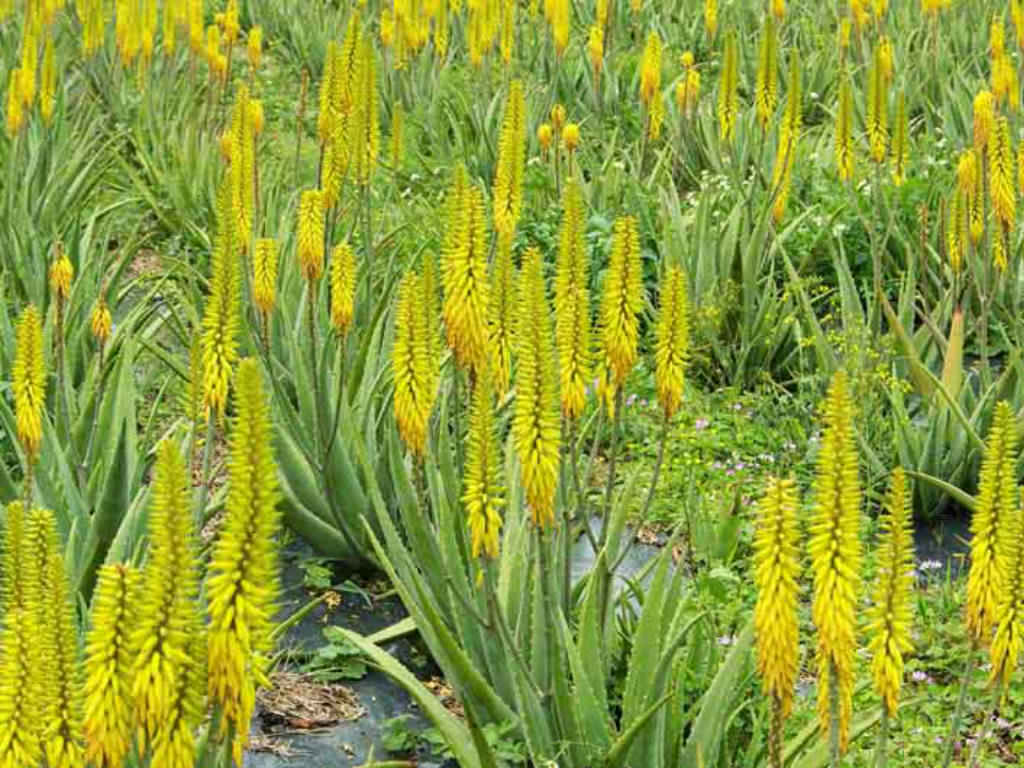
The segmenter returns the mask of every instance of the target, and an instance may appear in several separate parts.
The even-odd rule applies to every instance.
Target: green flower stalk
[[[0,687],[0,768],[22,768],[39,765],[43,755],[38,733],[40,703],[36,695],[34,676],[38,669],[33,649],[37,639],[39,627],[29,609],[17,608],[3,615],[3,627],[0,631],[0,677],[5,683]]]
[[[277,473],[271,448],[272,428],[258,362],[249,357],[239,365],[235,388],[235,417],[231,436],[228,490],[224,523],[212,554],[206,585],[210,621],[208,632],[208,674],[210,699],[220,706],[222,738],[229,726],[233,734],[232,751],[236,765],[241,766],[254,707],[256,685],[269,685],[267,677],[274,606],[278,591],[277,536],[279,526]]]
[[[559,471],[560,437],[558,414],[558,376],[552,355],[551,320],[542,271],[542,258],[539,249],[531,248],[525,253],[520,284],[519,304],[520,312],[517,324],[517,346],[516,399],[512,430],[521,467],[521,476],[533,524],[544,527],[555,524],[554,505]]]
[[[723,46],[723,61],[719,86],[718,101],[719,134],[720,140],[724,143],[731,143],[735,138],[735,131],[739,110],[739,99],[738,95],[739,79],[738,46],[735,30],[728,30]]]
[[[232,370],[237,358],[237,338],[240,320],[237,245],[234,231],[236,214],[233,207],[229,180],[225,179],[219,195],[217,216],[219,229],[212,260],[211,290],[203,316],[201,341],[203,365],[203,403],[207,412],[218,417],[222,416],[226,405]]]
[[[181,765],[195,748],[190,734],[199,721],[203,685],[196,679],[196,668],[201,666],[201,659],[193,655],[195,638],[202,626],[197,610],[198,584],[194,539],[186,482],[187,477],[183,460],[175,443],[166,439],[157,448],[149,523],[150,553],[143,572],[136,624],[130,642],[137,652],[134,665],[132,687],[140,749],[150,746],[153,751],[153,767],[157,766],[157,752],[163,765]]]
[[[358,275],[355,253],[348,241],[335,246],[332,252],[330,284],[330,317],[332,327],[339,336],[344,336],[351,326],[354,317],[355,293]]]
[[[135,605],[139,599],[140,572],[130,566],[111,564],[101,566],[92,603],[92,626],[86,639],[84,730],[86,744],[85,759],[98,768],[121,768],[132,749],[132,731],[135,717],[134,704],[131,693],[135,652],[131,636],[136,617]]]
[[[40,734],[47,765],[51,768],[76,768],[85,762],[82,744],[81,672],[78,655],[76,627],[68,577],[61,550],[54,514],[50,510],[34,509],[29,518],[29,539],[37,559],[39,592],[34,607],[40,633],[35,639],[38,644],[40,676],[41,727]]]
[[[591,346],[591,317],[589,279],[589,266],[586,256],[584,239],[585,229],[583,197],[579,182],[570,176],[563,190],[563,215],[559,238],[558,257],[555,281],[555,332],[559,361],[561,405],[566,419],[575,420],[582,414],[585,405],[586,387],[591,378],[592,357]]]
[[[814,483],[815,502],[811,518],[809,548],[814,576],[812,616],[817,632],[818,690],[818,714],[822,732],[831,735],[832,765],[836,768],[848,744],[852,707],[858,597],[862,562],[862,547],[860,539],[861,493],[858,475],[858,459],[855,445],[853,405],[845,373],[841,371],[834,375],[825,403],[824,416],[825,425]]]
[[[510,388],[512,352],[515,338],[515,319],[517,295],[516,290],[517,273],[512,256],[511,242],[506,237],[499,237],[497,254],[492,269],[490,300],[490,322],[489,345],[491,352],[492,381],[495,394],[500,399],[505,397]],[[428,257],[427,262],[433,262],[432,257]]]
[[[637,358],[638,316],[643,308],[643,294],[642,271],[639,238],[635,218],[626,215],[614,223],[612,246],[601,304],[601,329],[603,350],[610,374],[609,389],[613,394],[620,389]]]
[[[662,279],[661,294],[661,306],[656,327],[655,360],[655,382],[658,399],[666,420],[670,420],[681,405],[684,387],[685,371],[689,353],[689,307],[683,271],[676,265],[668,268]]]
[[[977,501],[971,520],[971,563],[968,575],[966,621],[968,633],[974,646],[987,646],[997,622],[1000,601],[1005,593],[1010,570],[1010,557],[1013,540],[1011,522],[1016,514],[1017,498],[1015,471],[1017,456],[1017,441],[1014,415],[1008,403],[1003,401],[997,404],[984,452],[979,478]]]
[[[468,448],[462,498],[471,535],[472,557],[496,558],[499,552],[499,539],[502,522],[501,514],[504,498],[500,478],[501,463],[495,428],[493,393],[490,373],[485,370],[478,380],[473,395],[468,438]]]
[[[460,367],[471,372],[478,372],[487,365],[487,317],[489,305],[488,260],[486,245],[486,227],[482,189],[469,183],[462,167],[457,170],[449,198],[449,220],[442,257],[442,278],[444,290],[443,316],[447,334],[447,340]]]
[[[1008,566],[1007,588],[1003,591],[997,612],[996,630],[990,651],[991,669],[990,680],[992,685],[1006,689],[1016,669],[1024,642],[1024,513],[1019,506],[1017,512],[1008,523]]]
[[[774,713],[770,743],[771,757],[776,768],[781,765],[782,726],[791,711],[799,658],[799,626],[797,610],[799,570],[797,512],[798,500],[795,482],[790,478],[783,479],[771,478],[760,503],[754,545],[754,577],[759,592],[754,616],[757,639],[757,666],[763,689],[772,698]]]
[[[523,80],[517,78],[511,82],[499,141],[497,162],[493,188],[494,210],[494,228],[498,234],[510,239],[513,235],[521,213],[523,197],[523,181],[525,170],[526,128],[526,106]]]
[[[35,305],[30,304],[23,311],[17,329],[15,357],[12,375],[12,383],[15,405],[16,432],[26,457],[29,475],[38,456],[42,439],[42,428],[46,378],[41,319]]]
[[[426,314],[423,310],[422,279],[411,270],[404,277],[399,287],[395,315],[395,332],[392,353],[392,367],[394,382],[394,410],[400,437],[414,457],[422,459],[426,452],[428,425],[435,394],[435,378],[431,372],[431,343]]]
[[[777,102],[778,83],[777,60],[777,38],[774,19],[771,14],[767,14],[763,22],[756,77],[755,97],[756,117],[763,131],[767,131],[769,123],[774,114]]]
[[[874,602],[868,627],[869,647],[872,657],[872,674],[876,690],[882,698],[887,714],[893,717],[896,713],[903,676],[904,656],[912,647],[911,639],[914,551],[906,477],[902,469],[898,468],[893,473],[880,524],[881,530],[878,545],[879,573],[875,589]]]

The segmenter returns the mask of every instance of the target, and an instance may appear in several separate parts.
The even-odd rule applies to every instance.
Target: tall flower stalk
[[[830,735],[831,766],[838,768],[848,745],[852,705],[857,615],[863,549],[860,540],[861,498],[854,430],[854,411],[845,373],[841,371],[834,375],[824,406],[824,427],[814,484],[814,505],[811,519],[809,549],[814,577],[812,616],[817,632],[818,716],[822,732]]]
[[[967,700],[967,693],[976,665],[979,649],[989,646],[993,630],[998,627],[1000,605],[1010,580],[1014,541],[1013,534],[1018,501],[1016,488],[1017,436],[1014,414],[1008,402],[1000,401],[996,406],[992,423],[985,446],[980,473],[977,498],[971,521],[971,535],[970,566],[967,583],[967,601],[965,621],[970,645],[965,661],[959,696],[953,715],[942,768],[948,768],[953,757],[952,744],[959,738]]]
[[[258,363],[250,357],[239,365],[235,389],[235,417],[231,439],[226,515],[211,558],[206,585],[209,604],[208,673],[210,699],[220,707],[222,739],[229,733],[235,765],[241,766],[254,706],[256,685],[270,685],[267,676],[278,575],[275,537],[279,527],[277,475],[271,448],[271,422]]]
[[[797,522],[798,496],[793,478],[772,478],[768,482],[758,509],[758,520],[754,543],[754,573],[758,594],[754,617],[757,640],[757,669],[762,681],[762,689],[772,698],[773,718],[769,742],[770,757],[775,768],[782,767],[782,732],[784,721],[791,712],[798,665],[799,647],[799,626],[797,613],[799,564],[799,536]]]
[[[25,457],[24,502],[26,510],[31,506],[33,471],[41,447],[46,375],[44,356],[41,318],[35,306],[30,304],[23,311],[17,328],[16,345],[12,377],[12,384],[15,406],[16,433]]]
[[[876,761],[879,768],[887,766],[890,719],[896,715],[904,671],[904,657],[911,649],[912,603],[914,572],[914,550],[911,523],[910,502],[905,473],[898,467],[892,474],[880,524],[881,532],[877,548],[879,568],[868,629],[872,676],[875,688],[882,699],[882,710]]]

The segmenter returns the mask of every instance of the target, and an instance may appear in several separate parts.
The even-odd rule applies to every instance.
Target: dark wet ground
[[[431,727],[406,692],[381,673],[371,669],[360,679],[339,681],[353,692],[364,712],[358,717],[313,730],[297,730],[257,709],[252,734],[285,749],[286,754],[263,751],[246,753],[245,768],[284,768],[291,765],[306,768],[344,768],[363,765],[372,753],[374,760],[408,759],[420,768],[453,768],[454,763],[434,756],[421,746],[416,753],[391,753],[384,747],[385,721],[403,716],[406,730],[415,733]],[[395,593],[380,595],[388,586],[377,577],[344,575],[335,570],[331,579],[341,602],[329,607],[325,602],[315,607],[302,621],[289,629],[279,647],[287,652],[288,664],[296,667],[325,644],[323,629],[331,625],[345,626],[367,636],[395,624],[408,615]],[[966,517],[950,517],[937,520],[927,526],[915,525],[915,548],[920,572],[944,572],[948,564],[954,573],[963,566],[970,526]],[[283,598],[279,620],[292,615],[319,592],[304,585],[306,574],[300,564],[314,556],[306,544],[294,542],[285,550],[282,575]],[[383,647],[424,681],[438,677],[439,671],[414,633],[383,643]],[[615,582],[616,591],[623,588],[660,550],[659,546],[635,542],[618,569]],[[572,554],[572,577],[575,582],[593,566],[594,554],[586,536],[578,538]],[[599,529],[599,521],[593,520],[594,532]]]
[[[367,761],[373,748],[373,760],[408,758],[421,768],[440,768],[445,762],[428,754],[388,753],[383,744],[384,722],[392,718],[405,716],[405,727],[414,732],[431,727],[406,692],[380,672],[369,668],[363,678],[338,680],[354,694],[364,713],[353,720],[343,720],[324,728],[300,730],[257,708],[252,733],[254,739],[272,744],[276,751],[248,752],[244,761],[245,768],[282,768],[286,766],[317,768],[359,766]],[[300,666],[307,657],[325,644],[323,629],[330,625],[339,625],[369,635],[394,624],[408,615],[396,595],[374,597],[372,590],[379,586],[359,577],[345,576],[335,571],[334,584],[339,585],[348,580],[355,583],[349,587],[336,590],[341,602],[331,608],[323,602],[288,630],[278,647],[286,652],[289,666]],[[286,550],[282,572],[283,597],[279,620],[291,616],[319,592],[304,586],[305,573],[299,563],[314,556],[306,545],[294,543]],[[412,634],[386,643],[382,646],[422,679],[429,679],[440,673]]]

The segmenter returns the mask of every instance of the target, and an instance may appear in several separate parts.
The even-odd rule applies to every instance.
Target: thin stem
[[[310,345],[310,359],[312,375],[313,403],[312,411],[314,432],[313,437],[315,448],[314,455],[319,454],[319,447],[323,442],[323,436],[321,432],[320,416],[319,385],[317,367],[317,346],[315,305],[316,301],[316,284],[315,280],[308,280],[308,318]]]
[[[642,521],[646,519],[648,513],[654,497],[660,473],[664,458],[665,448],[669,434],[670,422],[668,415],[666,413],[663,419],[662,430],[656,461],[654,467],[651,483],[646,500],[641,513],[640,520]]]
[[[981,726],[972,749],[970,758],[967,764],[968,768],[976,768],[982,752],[983,745],[990,737],[993,729],[992,724],[994,720],[994,716],[993,712],[998,708],[1000,697],[1002,693],[1002,686],[997,685],[993,693],[992,703]]]
[[[887,766],[888,752],[888,741],[890,724],[889,717],[888,706],[883,702],[882,706],[876,758],[876,768],[884,768]]]
[[[834,660],[829,660],[829,694],[830,716],[830,752],[832,768],[841,768],[840,736],[840,708],[838,674],[837,666]]]
[[[195,519],[197,523],[201,523],[209,494],[211,481],[212,446],[214,441],[215,425],[215,416],[212,409],[208,417],[206,437],[203,450],[202,469],[202,481],[198,505],[195,511]]]
[[[954,741],[960,732],[967,699],[967,695],[976,662],[977,650],[977,645],[973,641],[966,657],[958,700],[951,723],[951,728],[946,744],[946,748],[941,768],[948,768],[952,760]]]
[[[613,491],[616,473],[622,410],[623,410],[623,393],[620,386],[616,391],[615,398],[614,415],[612,421],[611,446],[609,460],[609,467],[602,518],[602,525],[599,543],[603,546],[606,542],[611,512]]]
[[[79,468],[80,483],[84,486],[84,478],[87,467],[91,465],[91,459],[93,447],[98,426],[99,416],[104,394],[105,380],[103,373],[105,349],[105,343],[99,342],[98,374],[99,380],[97,386],[96,397],[94,405],[93,417],[85,453]]]

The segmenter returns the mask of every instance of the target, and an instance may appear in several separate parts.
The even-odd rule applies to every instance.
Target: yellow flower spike
[[[506,238],[499,236],[497,254],[492,269],[490,300],[490,324],[489,345],[491,352],[492,381],[495,394],[500,400],[508,393],[510,385],[512,351],[515,337],[514,324],[517,298],[516,293],[516,269],[513,262],[511,242]],[[433,313],[427,317],[436,317]]]
[[[728,31],[723,46],[723,62],[719,85],[718,103],[719,137],[722,142],[731,143],[735,137],[735,130],[739,108],[738,92],[739,82],[738,45],[734,29]]]
[[[696,110],[700,89],[700,74],[694,64],[694,54],[690,51],[685,51],[681,57],[681,63],[684,70],[683,76],[677,84],[676,89],[676,96],[677,106],[685,117],[690,118]]]
[[[1010,140],[1010,131],[1007,116],[999,116],[995,122],[989,147],[989,165],[992,211],[1004,231],[1010,231],[1014,228],[1016,217],[1016,188],[1013,177],[1013,158]]]
[[[257,308],[265,317],[272,312],[276,302],[277,264],[277,242],[272,238],[259,238],[254,242],[253,257],[253,302]]]
[[[556,103],[552,108],[550,115],[550,121],[554,130],[555,135],[560,135],[562,128],[565,124],[567,117],[567,113],[565,107],[560,103]]]
[[[262,100],[250,99],[247,104],[247,108],[246,119],[251,132],[252,137],[260,135],[263,130],[265,118]]]
[[[985,231],[984,222],[985,209],[984,200],[984,183],[982,173],[978,172],[974,178],[974,186],[968,199],[969,213],[969,231],[971,242],[977,247],[980,243]]]
[[[836,162],[839,179],[845,183],[853,179],[855,161],[853,143],[853,120],[852,89],[848,75],[844,73],[841,78],[836,116],[835,139],[835,152]]]
[[[49,280],[51,292],[58,300],[66,302],[69,298],[71,285],[74,273],[73,265],[62,247],[57,247],[56,257],[49,270]]]
[[[716,35],[718,26],[718,5],[717,0],[704,0],[704,22],[707,35],[709,40],[713,40]]]
[[[893,47],[891,39],[885,35],[880,35],[877,45],[880,69],[883,80],[887,86],[891,83],[893,75]]]
[[[1004,20],[1001,13],[993,17],[990,27],[989,51],[993,62],[1001,58],[1005,52],[1005,27]]]
[[[324,68],[321,80],[319,94],[319,108],[317,120],[318,137],[322,145],[327,143],[333,137],[335,126],[335,115],[332,109],[332,95],[336,87],[335,80],[340,76],[336,70],[337,54],[337,42],[333,40],[328,40],[324,62]]]
[[[971,547],[967,589],[966,626],[973,645],[987,646],[999,615],[998,609],[1009,580],[1013,539],[1013,519],[1017,512],[1018,502],[1016,484],[1017,438],[1014,413],[1008,402],[1000,401],[996,407],[986,442],[979,476],[977,499],[971,521]]]
[[[786,9],[785,0],[772,0],[771,4],[772,14],[776,19],[778,21],[782,21],[785,15]]]
[[[41,319],[35,305],[30,304],[23,311],[17,329],[15,355],[12,376],[12,386],[15,403],[16,432],[29,464],[33,464],[38,457],[42,436],[43,410],[45,403],[46,376]]]
[[[571,9],[570,0],[552,0],[552,15],[550,20],[556,53],[559,57],[563,55],[568,45],[571,22]]]
[[[198,582],[192,515],[185,464],[174,441],[165,440],[157,448],[148,530],[150,543],[149,557],[142,575],[142,584],[138,593],[137,618],[129,641],[136,654],[132,672],[132,694],[139,749],[152,748],[154,765],[183,765],[173,760],[187,755],[192,744],[188,737],[189,725],[198,725],[198,713],[189,683],[199,683],[193,678],[202,660],[193,654],[193,643],[202,626],[197,610]],[[193,685],[201,692],[201,685]]]
[[[656,31],[650,30],[644,50],[641,62],[640,97],[644,106],[651,109],[653,103],[658,96],[661,88],[661,77],[663,44]]]
[[[56,100],[57,78],[57,66],[55,58],[53,35],[48,35],[44,49],[40,88],[40,112],[45,124],[49,124],[52,118]]]
[[[655,359],[655,382],[658,399],[666,419],[671,419],[681,405],[684,387],[685,371],[689,353],[689,308],[684,273],[679,266],[671,266],[663,275],[661,289],[661,306],[656,326]]]
[[[40,652],[42,688],[39,693],[43,703],[41,715],[41,737],[47,765],[53,768],[77,768],[85,762],[82,744],[82,712],[79,694],[81,683],[78,656],[76,625],[69,581],[56,526],[56,520],[52,511],[35,508],[29,518],[30,537],[34,544],[38,543],[39,599],[35,606],[40,634],[36,639]]]
[[[839,39],[840,59],[844,56],[846,51],[849,49],[851,36],[851,25],[848,17],[844,17],[841,21],[839,27]]]
[[[562,133],[564,146],[566,150],[570,155],[574,153],[578,147],[580,142],[580,128],[578,124],[574,122],[570,122],[565,125]]]
[[[555,319],[555,334],[560,374],[560,391],[562,412],[567,419],[574,420],[582,414],[585,404],[587,385],[591,378],[591,316],[589,282],[589,265],[585,248],[585,215],[582,191],[577,180],[571,176],[563,191],[563,211],[560,231],[554,295]]]
[[[553,133],[552,125],[549,123],[542,123],[537,130],[537,138],[543,154],[546,155],[550,148],[552,143]]]
[[[502,59],[506,66],[509,66],[512,60],[513,49],[515,40],[517,11],[518,3],[514,0],[504,0],[501,4],[501,22],[500,47]]]
[[[869,71],[867,116],[866,120],[870,154],[872,160],[876,163],[883,163],[886,157],[888,138],[888,97],[881,46],[876,44],[872,65]]]
[[[511,82],[498,147],[498,154],[493,187],[494,227],[499,236],[512,237],[520,217],[523,198],[523,182],[525,169],[526,119],[526,107],[523,80],[516,79]]]
[[[754,541],[753,570],[758,595],[754,615],[757,644],[757,670],[762,682],[762,690],[774,700],[781,718],[787,718],[791,711],[799,663],[798,582],[800,567],[797,515],[798,495],[793,478],[770,478],[758,507],[757,525]]]
[[[587,50],[595,82],[599,82],[603,66],[604,48],[604,28],[599,24],[594,24],[589,28],[588,35]]]
[[[415,272],[409,271],[403,278],[399,286],[395,314],[395,331],[392,355],[392,368],[394,380],[394,409],[399,435],[412,455],[421,460],[426,452],[428,425],[434,399],[434,378],[431,373],[431,346],[426,320],[426,314],[423,310],[422,281]]]
[[[262,25],[255,25],[249,31],[247,38],[247,56],[250,68],[254,72],[260,68],[262,53]]]
[[[958,186],[954,191],[948,205],[948,223],[946,228],[947,236],[947,251],[950,262],[950,266],[954,274],[959,274],[963,268],[964,251],[966,244],[961,238],[963,224],[966,218],[963,194]]]
[[[41,705],[36,696],[34,674],[39,669],[36,661],[37,625],[28,608],[18,608],[5,615],[0,637],[0,678],[5,682],[0,688],[0,768],[20,768],[39,765],[42,757],[42,748],[38,736],[39,710]]]
[[[618,219],[614,224],[611,250],[601,305],[601,328],[603,352],[608,361],[612,375],[611,382],[614,391],[620,389],[637,358],[638,316],[644,307],[642,268],[639,239],[635,217],[626,216]]]
[[[494,558],[498,556],[500,531],[502,523],[501,510],[504,504],[503,489],[501,485],[501,459],[498,449],[494,413],[494,400],[490,372],[485,369],[473,389],[468,439],[468,447],[463,485],[462,501],[465,507],[471,540],[472,557]]]
[[[227,0],[224,16],[224,31],[226,40],[230,46],[237,40],[240,29],[238,0]]]
[[[808,546],[814,577],[812,619],[817,630],[818,706],[819,723],[824,734],[831,730],[831,702],[833,685],[839,702],[836,727],[841,752],[845,752],[848,744],[852,705],[857,617],[862,559],[862,547],[860,539],[861,495],[854,429],[854,411],[845,373],[841,371],[834,375],[824,406],[824,429],[814,482],[814,505],[811,517]]]
[[[27,536],[27,522],[22,501],[14,501],[7,506],[5,515],[4,537],[0,545],[0,615],[7,616],[16,610],[29,607],[27,592],[29,580],[27,570],[26,549],[24,543]]]
[[[558,478],[560,450],[560,429],[558,415],[558,386],[552,351],[551,315],[545,289],[541,254],[537,248],[529,248],[524,257],[520,283],[519,305],[520,309],[517,325],[517,347],[516,396],[512,430],[519,460],[522,483],[533,523],[545,528],[555,524],[554,504]]]
[[[791,54],[786,107],[779,130],[779,140],[771,187],[776,192],[773,207],[773,218],[776,223],[780,222],[784,214],[791,185],[792,170],[795,165],[797,146],[802,126],[802,84],[799,60],[795,52]]]
[[[239,268],[234,234],[235,215],[230,204],[231,190],[229,180],[225,179],[221,186],[218,202],[218,230],[211,266],[211,290],[203,316],[201,340],[203,371],[203,407],[220,417],[224,412],[233,366],[237,359],[237,337],[240,320],[239,297]]]
[[[193,55],[199,55],[201,52],[203,41],[204,0],[186,0],[188,5],[187,12],[188,19],[189,45]]]
[[[322,275],[324,266],[324,251],[325,219],[323,197],[321,190],[310,189],[302,192],[298,216],[298,230],[297,243],[298,257],[303,277],[310,282],[318,281]]]
[[[209,618],[208,641],[208,674],[210,699],[222,710],[221,736],[231,727],[235,764],[241,766],[255,703],[255,686],[266,683],[272,648],[271,634],[278,590],[278,570],[276,540],[279,527],[277,472],[271,447],[272,426],[259,363],[252,357],[240,362],[235,385],[235,416],[230,437],[228,487],[224,521],[211,557],[206,584]]]
[[[891,153],[893,182],[897,186],[901,186],[906,177],[909,151],[908,146],[908,120],[906,106],[905,91],[901,91],[898,96],[896,118],[892,140]]]
[[[354,176],[357,183],[363,186],[368,185],[372,178],[380,151],[379,100],[376,79],[376,65],[374,51],[370,37],[364,34],[359,47],[358,74],[353,83],[354,112],[349,137],[354,153]]]
[[[395,102],[392,107],[391,133],[390,136],[390,162],[393,171],[400,171],[403,163],[404,153],[404,123],[405,121],[404,110],[400,102]]]
[[[85,677],[84,692],[86,760],[98,768],[121,768],[132,747],[132,731],[135,713],[131,693],[133,674],[134,650],[131,640],[131,629],[135,621],[135,607],[141,575],[135,568],[121,564],[108,564],[100,567],[91,609],[92,625],[85,642]]]
[[[358,277],[355,252],[347,241],[335,246],[332,253],[330,288],[330,323],[337,334],[344,336],[353,322],[356,284]]]
[[[24,107],[30,108],[34,102],[36,91],[36,77],[38,62],[38,42],[26,28],[22,41],[20,65],[20,76],[19,80],[21,101]]]
[[[1016,514],[1009,518],[1006,533],[1008,570],[1005,588],[1001,594],[997,612],[996,629],[990,652],[991,669],[990,684],[1006,687],[1016,669],[1024,642],[1024,513],[1019,505]]]
[[[11,68],[9,76],[6,107],[6,128],[8,136],[12,138],[19,132],[24,121],[24,115],[21,97],[21,68]]]
[[[868,649],[872,657],[872,675],[875,687],[890,717],[896,715],[904,671],[904,657],[913,647],[910,637],[913,618],[914,552],[909,493],[905,474],[901,467],[893,471],[880,522],[881,531],[877,547],[879,569],[867,632],[869,638]]]
[[[755,97],[756,116],[763,130],[767,130],[769,120],[773,117],[777,102],[777,39],[774,18],[770,14],[765,16],[761,36],[756,76]]]
[[[988,144],[995,120],[995,100],[991,91],[982,90],[975,97],[973,104],[973,136],[974,148],[980,155],[984,152]]]
[[[456,180],[450,195],[450,218],[443,258],[443,275],[444,295],[443,316],[447,332],[448,345],[454,350],[458,366],[469,371],[478,371],[487,364],[487,315],[489,304],[488,261],[486,242],[483,192],[479,187],[468,182],[463,168],[456,172]]]
[[[94,338],[99,345],[104,345],[109,338],[112,327],[112,318],[110,310],[104,297],[100,295],[97,300],[92,312],[90,320],[90,329]]]

